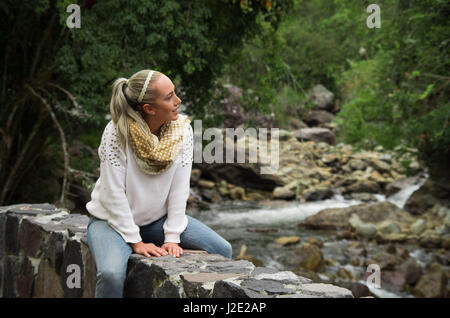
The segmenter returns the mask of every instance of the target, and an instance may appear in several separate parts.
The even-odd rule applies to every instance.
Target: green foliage
[[[381,28],[369,29],[365,23],[369,15],[365,10],[372,1],[348,0],[296,0],[293,8],[276,30],[267,25],[258,36],[246,41],[242,50],[237,50],[230,57],[230,66],[226,68],[227,80],[239,86],[248,88],[250,96],[244,100],[248,108],[257,108],[275,113],[279,126],[285,125],[288,117],[308,107],[302,100],[305,90],[320,82],[333,92],[342,105],[336,121],[340,128],[339,138],[358,147],[373,148],[378,144],[391,149],[399,145],[417,147],[421,150],[420,154],[430,167],[450,171],[449,163],[441,164],[450,157],[450,129],[449,124],[450,96],[450,3],[445,0],[423,0],[376,1],[381,9]]]
[[[168,75],[180,90],[179,95],[184,102],[188,113],[205,120],[204,126],[216,122],[220,116],[216,116],[218,102],[222,97],[219,77],[232,49],[240,47],[243,38],[250,38],[259,32],[261,20],[275,28],[293,1],[266,1],[204,0],[176,1],[100,0],[76,1],[81,7],[81,28],[68,29],[66,21],[70,14],[66,10],[73,0],[5,0],[0,3],[1,52],[2,72],[0,90],[0,183],[5,186],[0,190],[0,204],[20,200],[16,196],[16,191],[24,182],[29,182],[36,158],[43,156],[48,145],[55,142],[62,146],[63,136],[68,141],[78,138],[88,128],[102,131],[108,118],[112,84],[117,77],[128,77],[141,69],[156,69]],[[87,166],[81,159],[69,163],[74,165]],[[51,164],[64,169],[64,163],[60,161]],[[88,138],[91,145],[98,146],[99,142]]]
[[[450,22],[448,18],[450,11],[450,4],[446,1],[399,1],[394,3],[386,1],[381,12],[391,13],[384,14],[382,28],[377,31],[382,37],[372,38],[378,48],[370,60],[351,64],[351,68],[345,72],[339,82],[344,100],[344,106],[339,116],[338,121],[343,129],[341,137],[350,142],[364,144],[369,146],[382,145],[390,149],[401,143],[421,148],[421,156],[431,167],[440,166],[442,171],[442,165],[436,163],[450,154],[450,128],[449,124],[450,104],[450,79],[449,75],[450,65],[449,46],[450,40]],[[354,128],[355,121],[361,124]]]

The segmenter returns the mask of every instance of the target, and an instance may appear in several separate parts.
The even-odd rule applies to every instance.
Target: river
[[[269,201],[261,203],[252,203],[244,201],[215,204],[212,204],[210,210],[192,213],[191,214],[212,228],[231,243],[233,248],[233,257],[237,257],[243,245],[247,247],[246,254],[251,255],[262,261],[265,266],[280,270],[289,270],[283,260],[295,246],[280,246],[273,241],[280,236],[299,236],[302,243],[312,237],[320,238],[325,244],[321,249],[324,259],[332,259],[338,262],[336,266],[326,266],[326,272],[336,272],[341,266],[351,273],[356,277],[362,277],[366,269],[361,266],[354,266],[348,263],[348,258],[344,255],[349,243],[346,239],[337,239],[333,231],[308,230],[297,226],[306,217],[313,215],[326,208],[342,208],[361,203],[357,200],[347,200],[340,195],[335,195],[332,199],[320,201],[302,203],[293,201]],[[401,191],[387,198],[383,195],[375,195],[378,201],[388,200],[402,209],[411,194],[425,182],[426,176],[405,186]],[[432,253],[428,250],[415,245],[402,244],[402,247],[407,249],[411,257],[415,257],[419,264],[424,267],[432,258]],[[371,292],[378,297],[414,297],[406,293],[396,293],[380,288],[368,285]],[[367,250],[373,252],[386,247],[382,245],[366,243]],[[326,280],[326,275],[319,274],[320,278]],[[360,280],[361,284],[367,285],[365,281]]]

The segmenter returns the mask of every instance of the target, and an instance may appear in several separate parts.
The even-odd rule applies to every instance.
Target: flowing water
[[[302,220],[326,208],[343,208],[362,203],[357,200],[347,200],[339,194],[328,200],[302,203],[293,201],[288,202],[270,201],[262,203],[236,202],[215,204],[211,205],[211,210],[193,213],[191,215],[199,219],[213,229],[233,245],[233,257],[237,257],[243,245],[247,246],[246,254],[251,255],[262,261],[265,266],[280,270],[289,270],[285,264],[286,257],[296,247],[290,246],[281,246],[274,243],[275,239],[281,236],[299,236],[302,243],[312,237],[320,238],[325,244],[321,249],[324,257],[339,262],[334,266],[327,266],[327,272],[333,273],[342,267],[357,277],[362,277],[366,269],[361,266],[350,266],[346,250],[350,241],[343,239],[336,239],[336,235],[333,231],[317,230],[310,230],[297,226]],[[399,192],[387,198],[383,195],[376,195],[377,200],[381,201],[388,200],[402,209],[409,196],[425,182],[426,177],[414,179]],[[428,263],[431,254],[426,250],[416,246],[409,246],[405,244],[401,246],[407,249],[412,257],[416,258],[419,263],[423,266]],[[368,285],[371,292],[378,297],[412,297],[405,293],[394,293]],[[369,254],[385,248],[385,246],[367,242],[365,246]],[[320,279],[328,279],[325,275],[319,274]],[[367,285],[362,279],[360,282]]]

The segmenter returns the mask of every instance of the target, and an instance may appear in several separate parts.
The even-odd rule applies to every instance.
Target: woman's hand
[[[149,258],[152,254],[153,255],[158,257],[167,255],[168,253],[165,249],[157,247],[157,246],[152,243],[145,243],[141,241],[141,242],[136,243],[132,243],[131,245],[135,253],[141,254]]]
[[[168,252],[171,255],[175,257],[179,257],[183,252],[182,248],[177,244],[179,243],[167,242],[162,245],[162,248]]]

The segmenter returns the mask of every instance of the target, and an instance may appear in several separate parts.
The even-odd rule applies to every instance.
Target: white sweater
[[[185,122],[183,144],[175,161],[169,169],[159,175],[149,175],[142,172],[138,166],[132,152],[131,145],[127,144],[125,153],[118,144],[117,130],[111,120],[104,130],[98,152],[101,161],[100,168],[100,175],[91,194],[91,200],[86,205],[87,211],[94,216],[107,221],[111,227],[117,231],[127,243],[135,243],[141,241],[139,227],[154,222],[167,214],[167,218],[164,224],[165,242],[180,243],[180,236],[187,226],[187,218],[185,214],[186,204],[190,190],[190,178],[193,155],[193,134],[191,125]]]

